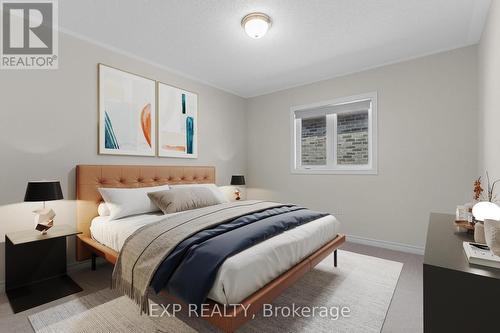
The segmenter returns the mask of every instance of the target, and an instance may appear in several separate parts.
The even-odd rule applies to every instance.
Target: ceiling
[[[186,76],[244,97],[250,97],[412,58],[477,43],[480,38],[491,0],[260,0],[256,1],[226,0],[92,0],[81,1],[59,0],[59,22],[62,30],[126,52]],[[273,24],[267,35],[257,40],[249,38],[240,27],[241,18],[252,11],[263,11],[272,17]]]

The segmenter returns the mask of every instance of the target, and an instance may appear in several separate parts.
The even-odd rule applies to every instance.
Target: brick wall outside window
[[[337,163],[340,165],[363,165],[368,164],[368,112],[360,112],[344,114],[337,114]]]
[[[326,165],[326,118],[324,115],[323,117],[302,119],[302,125],[301,146],[302,154],[301,159],[302,165]]]

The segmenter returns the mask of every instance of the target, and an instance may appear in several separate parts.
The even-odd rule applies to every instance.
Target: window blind
[[[310,109],[298,110],[294,112],[296,119],[307,118],[313,118],[328,115],[326,114],[331,114],[343,112],[349,112],[366,111],[371,108],[371,100],[361,100],[363,101],[349,102],[349,103],[333,105]]]

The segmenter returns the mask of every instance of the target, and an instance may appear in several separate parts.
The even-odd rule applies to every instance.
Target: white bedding
[[[327,216],[287,231],[258,244],[227,259],[220,268],[213,286],[208,296],[212,300],[225,304],[234,304],[239,303],[247,297],[287,270],[335,237],[338,232],[339,222],[332,216]],[[144,225],[158,221],[166,216],[160,213],[153,213],[128,217],[118,220],[109,220],[109,217],[97,217],[93,219],[90,229],[93,239],[119,252],[125,241],[134,231]]]

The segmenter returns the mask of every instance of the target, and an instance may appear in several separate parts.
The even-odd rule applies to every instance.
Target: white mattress
[[[338,233],[339,222],[331,215],[313,221],[280,234],[243,251],[227,259],[220,268],[213,286],[208,296],[212,300],[225,304],[237,304],[303,259],[335,237]],[[165,217],[161,212],[134,216],[112,221],[105,217],[96,217],[92,222],[90,229],[93,238],[99,242],[119,252],[125,241],[132,233],[143,225],[155,222]]]

